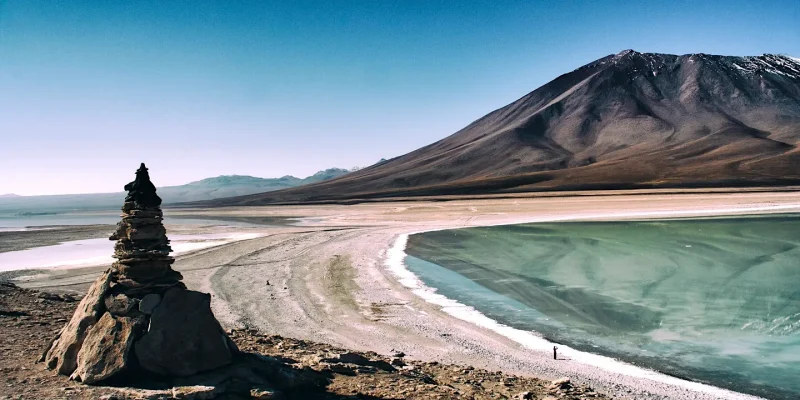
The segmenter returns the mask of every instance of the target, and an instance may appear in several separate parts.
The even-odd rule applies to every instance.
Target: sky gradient
[[[603,56],[630,48],[643,52],[754,55],[778,53],[800,57],[800,1],[599,1],[595,2],[483,1],[192,1],[0,1],[0,192],[24,195],[120,191],[142,161],[147,163],[156,186],[176,185],[226,173],[272,177],[290,174],[302,177],[329,167],[367,166],[381,159],[398,156],[450,135],[488,112],[511,102],[552,79]]]

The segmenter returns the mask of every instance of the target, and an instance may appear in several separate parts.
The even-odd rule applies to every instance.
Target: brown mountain
[[[737,57],[700,54],[681,55],[651,54],[628,50],[598,60],[559,77],[514,102],[487,115],[448,137],[415,151],[329,181],[301,187],[216,201],[220,205],[321,201],[406,196],[498,193],[570,189],[749,186],[800,184],[800,60],[780,55]]]

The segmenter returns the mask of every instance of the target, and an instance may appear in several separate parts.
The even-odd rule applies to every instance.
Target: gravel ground
[[[599,393],[615,398],[640,399],[753,399],[748,396],[629,367],[623,370],[588,365],[566,358],[553,360],[551,351],[529,349],[506,337],[449,315],[439,306],[426,302],[401,284],[398,279],[385,265],[387,251],[401,235],[427,230],[567,219],[635,219],[671,216],[691,216],[800,211],[800,194],[778,193],[703,194],[525,198],[367,204],[344,206],[285,206],[171,211],[199,217],[299,217],[297,226],[263,227],[263,237],[223,245],[179,257],[174,267],[182,272],[189,288],[212,293],[214,311],[225,327],[243,329],[328,344],[361,352],[372,351],[386,357],[400,350],[412,361],[471,366],[476,368],[550,380],[568,376],[574,384],[591,386]],[[45,285],[48,278],[43,281],[30,281],[25,285]]]
[[[313,399],[518,399],[607,399],[588,387],[576,385],[564,380],[553,382],[492,372],[471,367],[406,360],[401,352],[386,358],[372,352],[358,353],[324,344],[267,335],[251,330],[230,330],[229,334],[245,356],[255,354],[268,357],[287,371],[302,371],[313,383],[298,393],[261,388],[257,391],[245,390],[241,393],[231,393],[230,389],[213,391],[207,386],[186,386],[176,389],[152,389],[153,382],[142,382],[138,387],[151,387],[146,390],[127,387],[119,388],[81,385],[45,369],[37,360],[49,341],[71,316],[77,304],[77,297],[23,289],[0,282],[0,347],[3,357],[0,399],[222,399],[252,399],[256,398]],[[278,378],[267,375],[266,380]],[[198,387],[200,391],[188,396]],[[279,380],[287,379],[284,374]]]

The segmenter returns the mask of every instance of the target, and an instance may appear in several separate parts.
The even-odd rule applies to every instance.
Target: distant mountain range
[[[688,187],[731,187],[800,184],[800,59],[782,55],[741,57],[700,54],[677,55],[644,53],[628,50],[599,59],[561,76],[508,105],[486,115],[451,136],[407,154],[329,181],[301,187],[208,202],[215,205],[250,205],[434,195],[500,193],[557,190]]]
[[[225,175],[201,180],[182,185],[159,187],[157,192],[166,205],[170,204],[208,200],[219,198],[267,192],[320,182],[342,176],[351,172],[352,170],[337,168],[329,168],[302,179],[292,176],[286,176],[278,178],[260,178],[251,176],[235,175]],[[24,196],[12,194],[0,195],[0,212],[9,213],[24,213],[34,211],[38,212],[45,211],[56,212],[60,211],[112,209],[121,207],[125,195],[124,191],[115,193],[78,194],[62,195]]]
[[[235,175],[226,175],[204,179],[183,185],[162,187],[157,189],[159,195],[163,200],[165,204],[170,204],[212,199],[272,191],[321,182],[349,174],[351,170],[336,168],[329,168],[302,179],[289,175],[278,178],[260,178],[251,176]]]

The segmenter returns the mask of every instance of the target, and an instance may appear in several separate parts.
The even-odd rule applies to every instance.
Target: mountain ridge
[[[166,186],[162,188],[185,186],[201,186],[223,184],[242,184],[271,181],[269,182],[280,181],[302,184],[316,182],[340,176],[355,170],[356,169],[331,168],[317,172],[304,178],[299,178],[292,175],[287,175],[277,178],[264,178],[247,175],[221,175],[202,179],[197,181],[193,181],[186,184],[173,186]]]
[[[800,183],[800,156],[796,147],[800,139],[800,63],[794,57],[771,54],[741,57],[703,54],[672,55],[628,50],[595,60],[560,76],[511,103],[476,120],[454,134],[409,153],[340,178],[295,189],[217,200],[208,205],[247,205],[452,194],[478,194],[602,188],[701,187],[785,185]]]
[[[278,178],[262,178],[245,175],[222,175],[191,182],[182,185],[158,187],[158,193],[167,205],[185,202],[198,201],[277,190],[308,184],[320,182],[352,172],[353,170],[338,168],[330,168],[318,172],[305,178],[299,178],[289,175]],[[24,196],[11,194],[7,195],[0,195],[0,212],[16,212],[50,210],[56,211],[110,209],[119,207],[125,196],[124,192],[107,193],[67,194]]]

